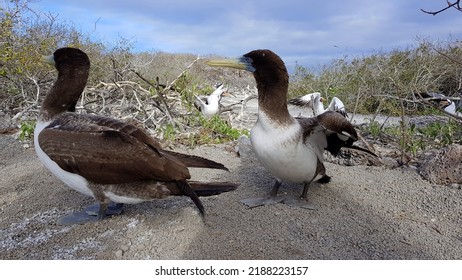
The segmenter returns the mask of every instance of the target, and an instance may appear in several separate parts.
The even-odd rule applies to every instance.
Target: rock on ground
[[[455,144],[439,150],[435,152],[428,155],[421,165],[419,171],[422,176],[427,180],[433,183],[442,185],[457,184],[462,184],[462,145]]]

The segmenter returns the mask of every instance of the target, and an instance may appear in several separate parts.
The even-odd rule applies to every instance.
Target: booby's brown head
[[[44,62],[54,65],[58,72],[58,77],[55,83],[48,93],[42,105],[42,109],[41,114],[44,119],[50,118],[62,112],[71,112],[75,111],[75,106],[87,82],[90,66],[90,61],[86,53],[79,49],[66,47],[56,50],[53,55],[43,57]]]
[[[51,56],[44,56],[43,60],[48,63],[54,65],[56,69],[60,72],[73,68],[82,70],[83,69],[89,69],[90,65],[90,61],[86,53],[79,49],[70,47],[61,48],[56,50]]]
[[[262,110],[271,118],[276,121],[281,123],[292,122],[287,109],[287,97],[289,78],[285,64],[279,56],[270,50],[254,50],[236,59],[232,59],[212,60],[207,62],[208,65],[213,66],[226,67],[249,71],[253,73],[256,81],[258,91],[259,105]]]
[[[255,78],[258,86],[271,87],[275,85],[283,86],[288,84],[288,73],[284,63],[280,57],[270,50],[265,49],[261,50],[254,50],[236,59],[231,59],[211,60],[206,63],[211,66],[226,67],[244,70],[254,73]]]

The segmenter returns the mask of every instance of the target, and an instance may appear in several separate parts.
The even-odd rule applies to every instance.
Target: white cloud
[[[187,52],[197,54],[222,54],[226,56],[239,55],[258,48],[271,48],[292,64],[296,61],[303,63],[310,61],[324,61],[349,54],[355,55],[376,50],[405,47],[415,42],[416,36],[433,39],[438,38],[443,39],[451,35],[460,37],[459,27],[462,23],[462,15],[448,13],[433,17],[422,13],[420,9],[429,3],[416,0],[373,1],[357,0],[348,2],[336,0],[319,2],[296,0],[286,0],[282,2],[254,0],[241,3],[237,1],[195,1],[177,0],[143,1],[139,0],[125,1],[99,1],[80,0],[76,1],[45,1],[34,3],[46,10],[48,3],[52,2],[51,11],[60,14],[60,18],[72,21],[84,30],[109,42],[123,37],[134,40],[139,50],[160,50],[170,52]],[[94,23],[100,18],[98,22],[94,32]],[[439,7],[446,5],[442,0]]]

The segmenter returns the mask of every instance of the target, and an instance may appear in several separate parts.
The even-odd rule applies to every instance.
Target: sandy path
[[[230,180],[241,184],[237,191],[203,199],[207,215],[204,223],[189,198],[178,198],[126,206],[124,215],[89,224],[73,226],[55,226],[56,219],[67,212],[81,209],[94,201],[67,188],[50,174],[38,161],[33,148],[25,149],[10,136],[0,136],[0,259],[462,259],[462,190],[441,186],[432,186],[412,170],[362,166],[343,166],[326,163],[327,169],[333,180],[327,185],[314,184],[310,191],[311,201],[319,208],[313,211],[290,207],[282,204],[249,209],[238,202],[242,198],[265,194],[273,184],[273,179],[258,163],[252,154],[239,158],[225,145],[200,147],[186,152],[208,157],[226,164],[232,172],[194,170],[193,177],[204,180]],[[281,191],[295,195],[301,192],[302,186],[284,183]]]

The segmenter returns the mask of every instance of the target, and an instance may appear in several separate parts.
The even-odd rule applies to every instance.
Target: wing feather
[[[108,184],[113,184],[147,180],[171,181],[189,179],[190,177],[187,167],[178,159],[171,155],[162,153],[159,151],[157,142],[143,133],[134,126],[106,118],[97,117],[93,122],[85,115],[66,114],[57,119],[41,132],[38,139],[40,146],[44,152],[64,170],[78,174],[95,183]],[[106,126],[101,124],[107,122]]]

